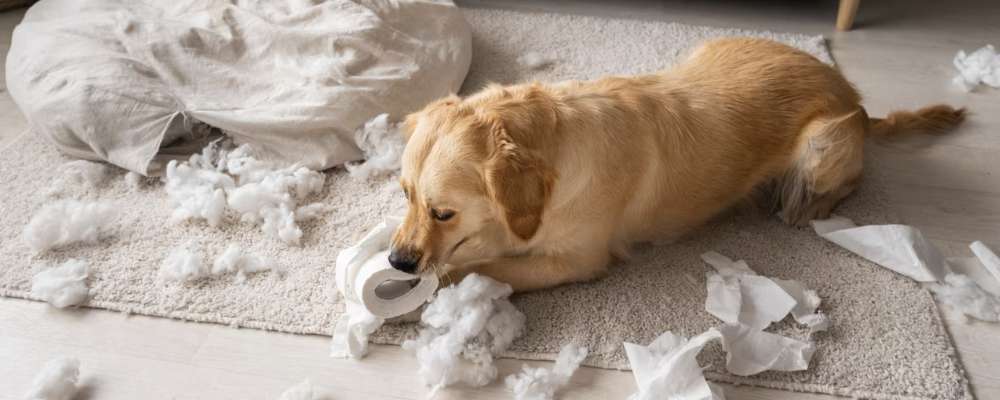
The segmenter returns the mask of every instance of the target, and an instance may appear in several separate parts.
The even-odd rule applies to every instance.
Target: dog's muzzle
[[[399,248],[393,247],[387,259],[392,267],[400,271],[408,273],[415,273],[419,265],[422,254],[414,249],[405,247]]]

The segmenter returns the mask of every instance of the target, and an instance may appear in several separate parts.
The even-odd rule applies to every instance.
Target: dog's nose
[[[393,248],[388,256],[388,260],[392,267],[403,272],[410,273],[414,273],[417,269],[421,257],[421,253],[408,248]]]

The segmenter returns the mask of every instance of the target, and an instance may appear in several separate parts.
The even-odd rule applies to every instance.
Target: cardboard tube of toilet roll
[[[382,318],[391,318],[408,313],[418,308],[432,296],[438,285],[438,280],[435,274],[420,276],[402,272],[391,267],[387,259],[388,251],[383,251],[372,256],[362,265],[355,278],[354,288],[356,297],[370,313]]]

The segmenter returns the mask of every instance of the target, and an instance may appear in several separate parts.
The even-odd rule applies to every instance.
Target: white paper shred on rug
[[[786,280],[775,278],[771,279],[796,301],[796,305],[790,312],[797,323],[808,326],[811,332],[818,332],[828,330],[831,322],[826,314],[817,311],[821,303],[821,299],[815,290],[808,289],[800,282],[792,280]]]
[[[996,280],[999,285],[1000,283],[1000,258],[989,248],[982,241],[975,241],[970,246],[971,250],[982,265]]]
[[[801,324],[808,326],[811,332],[824,331],[829,327],[829,321],[825,315],[816,311],[821,301],[816,292],[808,289],[800,282],[760,276],[743,260],[734,261],[719,253],[712,251],[701,254],[701,258],[718,272],[708,274],[707,284],[706,311],[727,323],[718,328],[726,355],[726,370],[734,375],[748,376],[769,370],[784,371],[798,371],[807,369],[815,349],[814,344],[762,331],[775,322],[780,321],[790,314]]]
[[[24,400],[72,400],[78,391],[79,369],[80,364],[77,359],[63,357],[48,361],[34,378],[29,389],[24,396]]]
[[[516,400],[552,400],[557,392],[567,385],[572,376],[589,353],[587,349],[574,344],[567,344],[560,351],[553,366],[549,368],[532,368],[525,364],[520,371],[506,377],[505,383],[509,391],[513,393]]]
[[[830,219],[810,221],[814,231],[820,236],[866,259],[920,282],[932,282],[942,280],[949,270],[944,258],[936,247],[924,238],[919,230],[910,226],[897,224],[857,226],[849,219],[833,215]]]
[[[982,321],[995,322],[1000,321],[1000,297],[986,291],[972,279],[966,275],[956,274],[950,274],[945,277],[943,284],[930,285],[930,289],[934,292],[937,299],[944,304],[957,310],[968,316]]]
[[[705,306],[706,311],[728,324],[745,325],[756,330],[763,330],[775,322],[782,321],[790,312],[797,322],[809,326],[811,331],[820,331],[828,329],[829,321],[825,315],[816,312],[820,304],[820,299],[816,292],[793,280],[774,279],[757,275],[743,260],[734,261],[727,257],[714,251],[702,253],[701,258],[718,271],[707,275],[707,296]]]
[[[877,264],[897,272],[917,281],[934,283],[929,286],[939,302],[957,310],[972,318],[992,322],[1000,321],[1000,296],[986,290],[978,283],[967,275],[953,273],[949,265],[936,246],[925,239],[919,229],[904,225],[873,225],[857,227],[851,220],[843,217],[834,216],[829,219],[810,221],[817,234]],[[995,277],[1000,276],[1000,260],[984,243],[977,241],[969,246],[980,262],[982,267]]]
[[[626,342],[624,348],[639,391],[629,399],[638,400],[657,400],[661,399],[684,400],[724,400],[722,388],[706,381],[701,367],[697,361],[697,355],[708,342],[721,337],[721,333],[713,328],[689,340],[668,331],[662,334],[647,346],[643,346]]]
[[[431,394],[442,388],[459,383],[477,387],[487,385],[497,378],[497,370],[493,362],[494,356],[506,350],[512,342],[523,334],[525,326],[525,316],[512,305],[508,299],[513,290],[506,284],[474,273],[467,276],[458,284],[440,289],[421,315],[421,329],[418,338],[405,341],[402,345],[404,349],[414,351],[420,367],[418,372],[427,386],[431,387]]]
[[[36,274],[32,279],[31,294],[58,308],[80,305],[87,301],[89,297],[89,288],[87,281],[90,274],[87,262],[82,260],[70,259],[59,266],[43,270]]]
[[[718,328],[721,336],[724,349],[727,353],[726,371],[739,376],[750,376],[766,371],[799,371],[808,369],[815,347],[812,343],[805,342],[771,333],[760,331],[744,325],[727,325]]]
[[[37,252],[42,252],[78,242],[95,243],[108,233],[116,215],[114,207],[109,202],[82,202],[74,200],[59,200],[42,207],[32,218],[24,229],[24,238],[30,247]]]
[[[797,321],[809,326],[812,332],[826,329],[829,323],[825,316],[815,313],[821,301],[817,294],[796,281],[765,278],[758,275],[742,260],[734,261],[718,252],[705,252],[700,257],[718,271],[708,274],[707,284],[706,311],[728,323],[718,328],[713,328],[689,341],[670,332],[664,333],[647,347],[625,342],[625,349],[639,389],[633,399],[650,399],[711,400],[724,398],[721,389],[706,382],[701,368],[696,361],[697,354],[708,341],[721,338],[726,355],[726,370],[734,375],[748,376],[767,371],[799,371],[808,369],[815,347],[811,342],[806,342],[762,331],[773,322],[779,321],[791,313]]]

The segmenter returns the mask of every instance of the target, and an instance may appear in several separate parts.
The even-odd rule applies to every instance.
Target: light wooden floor
[[[919,227],[950,255],[968,256],[967,242],[978,239],[1000,249],[1000,89],[964,94],[950,87],[952,57],[958,49],[972,50],[990,42],[1000,46],[1000,1],[862,1],[854,32],[833,33],[836,2],[760,1],[624,1],[491,0],[462,2],[470,5],[543,10],[632,18],[652,18],[696,24],[826,34],[841,69],[865,94],[870,115],[878,116],[895,107],[907,108],[940,101],[969,106],[974,114],[961,132],[928,145],[925,140],[916,139],[879,148],[877,154],[889,161],[894,203],[906,221]],[[81,358],[86,392],[77,399],[274,399],[285,388],[307,378],[329,389],[336,399],[412,399],[424,397],[412,357],[395,346],[377,346],[363,363],[327,358],[327,338],[278,334],[90,310],[70,312],[53,311],[43,304],[3,298],[0,302],[0,399],[20,398],[27,382],[44,361],[61,354]],[[948,323],[979,399],[1000,399],[1000,325],[969,323],[950,317]],[[585,368],[578,373],[564,399],[622,399],[635,389],[630,373]],[[4,91],[0,99],[0,147],[26,124]],[[831,397],[727,386],[728,399],[827,399]],[[508,398],[502,387],[496,385],[481,389],[445,391],[440,398]],[[0,39],[4,55],[12,28],[24,11],[0,13]],[[500,361],[501,377],[520,367],[521,361]]]

